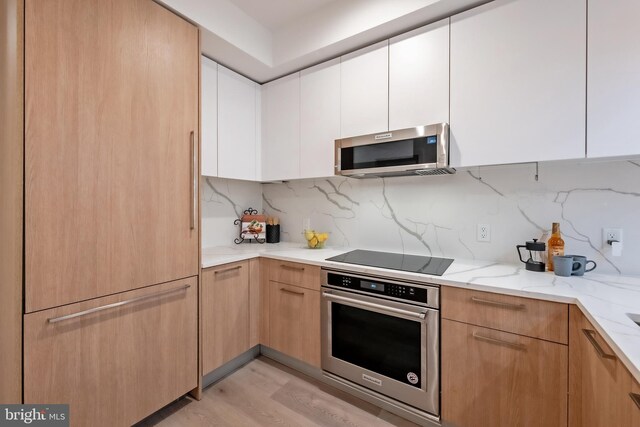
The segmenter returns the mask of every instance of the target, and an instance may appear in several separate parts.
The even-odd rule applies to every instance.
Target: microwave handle
[[[392,307],[385,306],[380,304],[354,299],[333,294],[330,292],[326,291],[322,294],[324,298],[332,301],[343,302],[353,306],[373,309],[378,312],[402,315],[422,321],[425,320],[427,313],[423,312],[418,313]]]

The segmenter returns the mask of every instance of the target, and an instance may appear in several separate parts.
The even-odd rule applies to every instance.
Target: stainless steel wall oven
[[[394,400],[439,417],[440,380],[439,375],[439,289],[437,285],[426,285],[366,276],[333,270],[323,270],[321,323],[322,335],[322,367],[324,371],[359,385],[377,394],[379,398]]]

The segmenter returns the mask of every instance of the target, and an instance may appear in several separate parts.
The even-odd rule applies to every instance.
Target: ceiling
[[[201,31],[201,49],[204,55],[260,83],[266,82],[379,41],[483,3],[490,0],[156,0],[198,25]]]
[[[234,4],[251,17],[273,32],[290,22],[296,20],[333,1],[340,1],[338,0],[241,0],[229,0]]]

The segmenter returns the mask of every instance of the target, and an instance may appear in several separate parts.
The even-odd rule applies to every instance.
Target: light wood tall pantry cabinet
[[[23,400],[27,403],[70,403],[72,425],[131,425],[198,386],[199,171],[199,44],[197,28],[152,0],[26,0],[24,42],[25,90],[25,201]]]
[[[198,95],[199,51],[197,28],[150,0],[119,0],[107,2],[96,0],[72,0],[50,1],[27,0],[25,38],[25,305],[28,312],[89,299],[198,274],[199,233],[198,228]]]

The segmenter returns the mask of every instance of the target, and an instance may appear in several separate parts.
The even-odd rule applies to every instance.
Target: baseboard
[[[202,385],[203,389],[221,380],[231,374],[257,357],[260,353],[260,346],[258,345],[233,359],[222,366],[203,376]]]
[[[308,376],[318,380],[323,381],[323,373],[321,369],[310,365],[297,359],[291,357],[271,348],[261,345],[260,348],[260,353],[265,356],[291,368]]]

